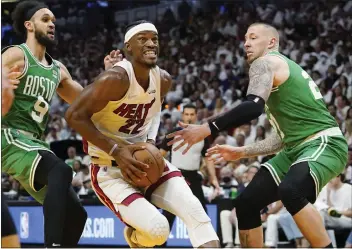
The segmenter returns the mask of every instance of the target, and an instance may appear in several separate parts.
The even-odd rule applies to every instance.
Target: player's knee
[[[161,245],[165,243],[167,241],[170,231],[168,220],[167,221],[166,217],[161,214],[160,215],[156,215],[151,221],[148,231],[145,231],[147,234],[151,242],[155,245]]]
[[[183,208],[181,209],[180,214],[177,214],[185,223],[189,230],[190,229],[191,229],[198,226],[202,223],[210,223],[211,220],[205,211],[200,201],[190,192],[192,194],[186,194],[186,193],[181,196],[179,196],[180,204]]]
[[[54,177],[61,178],[62,181],[65,182],[69,181],[71,184],[73,176],[72,169],[72,168],[63,162],[60,162],[56,164],[49,174],[50,175]]]
[[[261,207],[257,207],[256,203],[255,202],[255,196],[254,198],[244,191],[236,200],[235,202],[236,214],[238,222],[238,228],[241,230],[247,230],[255,228],[260,226],[261,225],[261,221],[260,214]]]
[[[302,209],[309,203],[305,195],[293,182],[289,181],[283,181],[278,187],[278,192],[279,196],[287,210],[292,216],[299,212]]]

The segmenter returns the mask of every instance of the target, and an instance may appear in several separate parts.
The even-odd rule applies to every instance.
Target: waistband
[[[108,166],[113,167],[117,167],[118,165],[115,160],[111,160],[109,159],[103,158],[92,156],[91,157],[91,162],[95,165]]]
[[[29,138],[39,139],[37,135],[31,132],[26,131],[14,128],[8,127],[3,125],[2,124],[1,129],[10,129],[15,131]]]
[[[321,131],[309,137],[303,141],[300,145],[304,144],[304,143],[312,141],[322,136],[343,136],[342,132],[339,127],[333,127]]]

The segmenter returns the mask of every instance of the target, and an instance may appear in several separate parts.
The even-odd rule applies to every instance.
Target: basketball
[[[150,167],[144,171],[148,174],[138,182],[134,182],[135,187],[140,187],[142,188],[147,187],[156,182],[159,180],[164,170],[165,164],[164,158],[163,157],[158,148],[153,145],[153,144],[145,142],[142,142],[134,144],[147,147],[143,150],[139,150],[134,152],[133,157],[137,160],[146,164]]]

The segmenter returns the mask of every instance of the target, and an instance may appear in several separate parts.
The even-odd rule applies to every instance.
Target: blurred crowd
[[[164,102],[157,141],[159,145],[166,135],[175,128],[177,121],[181,119],[182,107],[190,102],[197,106],[197,118],[199,123],[240,104],[245,96],[248,84],[248,65],[245,58],[244,47],[244,34],[249,24],[258,21],[268,22],[275,26],[280,34],[280,52],[295,61],[307,71],[319,87],[330,113],[335,117],[349,144],[349,159],[344,172],[326,186],[319,197],[316,205],[331,227],[342,225],[338,222],[331,222],[330,218],[343,219],[324,214],[329,208],[336,207],[338,214],[352,208],[350,197],[349,203],[338,200],[338,190],[345,184],[344,190],[351,195],[352,173],[352,50],[352,1],[335,1],[321,0],[317,2],[277,1],[272,0],[264,3],[257,1],[248,1],[232,3],[228,1],[208,3],[207,9],[196,8],[191,1],[181,1],[177,9],[167,9],[163,15],[154,21],[159,31],[160,47],[159,66],[169,72],[174,79],[174,83]],[[123,49],[123,24],[113,22],[113,8],[103,8],[97,4],[87,7],[77,2],[51,0],[49,5],[56,16],[58,46],[50,51],[52,56],[65,64],[75,80],[87,87],[103,69],[103,59],[105,54],[112,49]],[[259,157],[216,165],[221,189],[219,193],[209,186],[206,167],[201,167],[200,172],[204,179],[204,191],[210,203],[222,199],[233,199],[246,187],[262,164],[271,157]],[[277,246],[278,241],[277,228],[281,227],[289,240],[295,241],[296,246],[305,245],[301,234],[292,228],[292,219],[280,202],[264,209],[262,217],[267,233],[265,237],[267,247]],[[257,119],[236,129],[231,129],[220,134],[212,143],[242,146],[265,139],[273,130],[265,114]],[[51,119],[44,139],[49,143],[64,139],[81,140],[81,136],[68,127],[63,117],[68,106],[56,95],[51,106]],[[94,196],[90,185],[89,156],[77,154],[73,146],[67,149],[67,163],[72,165],[74,172],[73,185],[80,196]],[[2,188],[10,197],[22,199],[30,198],[15,180],[3,174],[2,179]],[[9,12],[3,12],[2,33],[2,47],[18,42],[10,26]],[[221,215],[221,226],[236,227],[235,210],[224,210]],[[231,234],[222,234],[223,243],[229,247],[238,242],[238,237]],[[350,223],[352,229],[352,218],[342,215]]]

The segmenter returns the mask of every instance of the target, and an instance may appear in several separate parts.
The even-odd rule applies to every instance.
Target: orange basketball
[[[145,142],[141,142],[139,143],[134,144],[136,145],[145,146],[145,150],[139,150],[134,152],[133,157],[137,160],[146,164],[150,166],[148,167],[150,168],[143,170],[148,174],[138,182],[134,182],[134,185],[142,188],[147,187],[154,183],[155,183],[159,180],[161,176],[164,171],[165,163],[164,159],[158,148],[153,145],[153,144]]]

